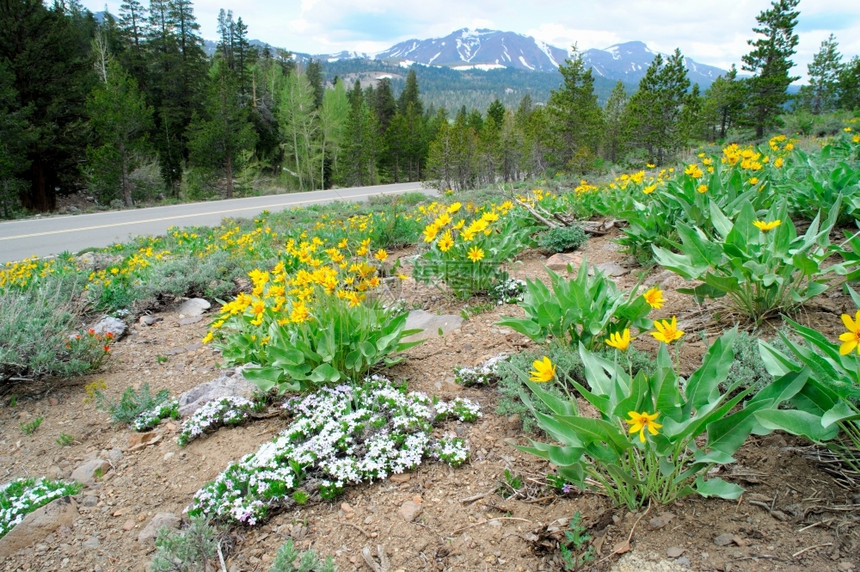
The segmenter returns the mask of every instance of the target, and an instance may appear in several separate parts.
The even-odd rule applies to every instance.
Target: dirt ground
[[[859,525],[860,488],[828,471],[829,464],[810,459],[806,444],[783,434],[750,438],[725,476],[748,490],[738,502],[690,497],[668,506],[652,506],[634,513],[614,507],[598,493],[556,495],[545,488],[549,464],[512,448],[511,443],[526,443],[519,418],[498,416],[495,388],[462,388],[454,383],[453,366],[474,366],[501,352],[516,352],[535,347],[527,338],[495,324],[501,316],[516,313],[515,306],[501,306],[469,318],[456,333],[433,337],[409,351],[407,360],[387,372],[391,380],[407,380],[409,389],[449,398],[460,395],[480,402],[484,416],[475,424],[447,425],[470,443],[471,460],[458,469],[428,461],[415,471],[384,481],[350,488],[337,500],[278,514],[260,528],[232,530],[232,550],[226,557],[227,571],[268,571],[277,549],[291,536],[300,548],[333,556],[340,571],[372,570],[361,554],[364,549],[379,561],[379,550],[385,554],[390,571],[529,571],[562,569],[557,546],[569,519],[578,511],[593,538],[597,560],[585,568],[598,570],[847,571],[860,569]],[[86,401],[85,385],[103,379],[109,399],[118,400],[125,387],[149,384],[153,391],[167,388],[173,396],[218,376],[219,355],[212,347],[200,345],[209,319],[195,322],[168,310],[150,327],[134,322],[129,335],[114,345],[111,358],[97,375],[40,385],[29,395],[19,390],[16,407],[0,406],[0,482],[28,475],[66,478],[82,462],[100,455],[114,458],[112,469],[75,499],[79,515],[74,522],[0,563],[1,570],[146,570],[155,546],[136,540],[143,527],[159,512],[182,513],[196,491],[234,461],[258,448],[283,428],[284,420],[275,417],[220,431],[180,449],[176,443],[177,424],[161,424],[155,444],[130,450],[135,434]],[[665,316],[677,314],[680,328],[692,333],[704,328],[713,335],[730,324],[713,324],[713,306],[696,307],[688,297],[673,292],[680,279],[657,270],[644,279],[666,288]],[[815,301],[801,317],[834,339],[842,329],[839,313],[853,311],[849,299],[837,293]],[[401,296],[429,311],[458,314],[464,306],[434,289],[407,281]],[[589,262],[628,264],[609,236],[590,239],[583,251]],[[510,267],[514,277],[545,277],[545,256],[532,250]],[[688,334],[682,353],[682,365],[690,371],[699,365],[704,346],[697,335]],[[507,499],[497,493],[506,474],[521,476],[525,485]],[[406,521],[399,511],[408,500],[418,504],[422,513],[414,521]],[[45,420],[33,436],[24,435],[19,426],[41,416]],[[633,286],[638,269],[617,279],[622,289]],[[60,434],[75,436],[71,447],[57,444]]]

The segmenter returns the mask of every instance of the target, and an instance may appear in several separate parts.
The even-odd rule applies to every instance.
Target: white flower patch
[[[250,400],[240,397],[231,396],[208,402],[195,412],[188,420],[184,422],[178,440],[179,446],[185,446],[191,441],[205,433],[213,431],[222,425],[237,425],[247,420],[250,416],[250,412],[255,404]]]
[[[192,515],[202,514],[212,519],[254,526],[263,521],[271,511],[289,507],[300,496],[317,499],[332,499],[348,485],[376,480],[417,467],[424,458],[435,458],[456,466],[468,459],[468,448],[461,439],[447,438],[435,443],[431,438],[434,423],[452,417],[464,421],[476,420],[481,414],[478,404],[465,399],[435,403],[424,393],[407,393],[392,386],[387,379],[373,375],[360,386],[340,386],[322,389],[314,394],[287,400],[281,408],[293,416],[291,424],[273,440],[229,467],[214,480],[198,491],[187,510]]]
[[[81,484],[58,481],[53,481],[42,478],[20,478],[0,486],[0,539],[16,525],[20,523],[26,515],[58,498],[77,494],[82,488]]]
[[[455,382],[466,387],[475,386],[484,386],[498,381],[498,366],[503,362],[510,358],[507,354],[502,353],[492,357],[483,363],[472,368],[464,367],[460,367],[454,368],[455,378]]]

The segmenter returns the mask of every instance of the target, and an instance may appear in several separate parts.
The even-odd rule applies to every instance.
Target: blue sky
[[[441,37],[463,27],[487,28],[529,35],[561,48],[568,48],[575,42],[580,49],[604,48],[617,43],[635,40],[643,41],[653,50],[670,53],[677,47],[687,56],[699,62],[725,68],[736,62],[740,68],[741,56],[749,51],[747,40],[754,37],[755,16],[772,5],[769,0],[698,0],[694,2],[655,0],[602,0],[598,2],[542,0],[512,2],[504,0],[421,0],[247,0],[229,5],[226,0],[197,0],[192,4],[204,38],[216,39],[217,14],[221,8],[232,10],[235,18],[241,17],[249,30],[249,36],[292,51],[315,54],[335,53],[344,50],[374,54],[404,39]],[[807,65],[829,34],[835,33],[844,60],[860,53],[860,3],[856,0],[801,0],[799,22],[796,30],[800,38],[792,74],[805,76]],[[120,0],[84,0],[83,4],[92,11],[107,9],[116,15],[119,11]]]

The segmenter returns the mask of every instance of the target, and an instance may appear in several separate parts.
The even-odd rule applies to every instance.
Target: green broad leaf
[[[359,371],[362,367],[364,360],[362,354],[357,350],[353,350],[348,353],[344,359],[344,367],[349,371]]]
[[[720,293],[718,294],[711,294],[711,297],[717,298],[723,295],[740,291],[740,286],[739,279],[733,275],[719,275],[709,272],[708,272],[703,279],[706,284]]]
[[[508,327],[536,341],[542,338],[540,325],[531,319],[527,319],[510,317],[504,317],[495,323],[498,325]]]
[[[277,386],[281,370],[274,367],[266,366],[268,367],[259,367],[245,368],[242,373],[245,378],[256,385],[264,393],[269,391]]]
[[[728,235],[731,230],[733,225],[729,218],[725,216],[723,212],[715,201],[711,201],[709,204],[711,222],[717,232],[723,239]],[[712,184],[714,180],[712,177]]]
[[[701,475],[696,479],[695,488],[696,493],[704,497],[716,497],[731,500],[739,498],[745,490],[737,484],[727,482],[720,478],[712,478],[705,480]]]
[[[268,355],[272,364],[279,366],[293,366],[302,364],[305,360],[305,354],[301,351],[294,348],[288,348],[273,346],[268,347]]]
[[[766,369],[771,376],[775,377],[779,377],[791,371],[794,371],[797,367],[794,361],[764,340],[758,339],[759,348],[759,352]]]
[[[696,410],[701,409],[704,405],[717,399],[719,395],[719,384],[726,380],[734,360],[734,346],[737,335],[736,327],[721,335],[710,347],[701,365],[691,376],[687,384],[686,392],[688,399],[687,411],[690,412],[689,406]]]
[[[708,264],[694,264],[690,256],[674,253],[664,248],[657,246],[652,246],[655,261],[661,266],[676,273],[687,279],[697,279],[708,270]]]
[[[722,259],[722,249],[720,245],[712,241],[698,228],[692,228],[683,224],[677,224],[677,231],[684,247],[684,252],[688,254],[694,267],[715,267],[719,265]]]
[[[322,363],[315,368],[309,375],[310,380],[316,383],[333,383],[339,381],[344,377],[342,373],[327,363]]]
[[[574,484],[582,488],[586,488],[585,471],[582,463],[576,463],[576,464],[565,466],[561,466],[556,469],[559,475],[569,482]]]
[[[556,466],[569,466],[579,462],[585,449],[573,447],[551,446],[548,450],[548,460]]]
[[[378,354],[377,345],[367,340],[365,340],[359,343],[359,350],[362,356],[366,358],[371,361],[374,361]],[[388,348],[388,342],[379,348],[379,350],[384,351]]]
[[[810,276],[819,272],[819,264],[814,260],[809,257],[806,253],[801,252],[795,254],[792,258],[793,265],[805,275]]]
[[[716,299],[726,295],[726,291],[704,283],[692,288],[678,288],[677,292],[693,296],[698,304],[702,303],[708,298]]]
[[[425,341],[423,338],[418,340],[408,341],[400,341],[394,349],[394,352],[401,352],[413,347],[419,345]]]
[[[822,426],[822,417],[805,411],[794,410],[765,409],[755,412],[755,417],[762,426],[771,430],[781,430],[795,435],[802,436],[815,442],[823,442],[834,438],[839,432],[839,425]]]
[[[585,447],[591,436],[584,432],[580,436],[580,431],[566,421],[573,417],[551,416],[537,411],[533,411],[540,427],[558,441],[565,445],[575,447]]]
[[[623,451],[629,449],[632,445],[627,436],[622,434],[620,428],[616,425],[601,419],[579,417],[559,416],[559,420],[576,433],[578,437],[584,444],[591,443],[606,443],[612,445],[616,451]]]
[[[824,413],[824,414],[821,418],[821,424],[823,427],[827,427],[833,424],[845,421],[851,421],[860,419],[860,410],[852,406],[846,401],[840,400],[834,407]]]
[[[730,464],[736,462],[733,456],[719,450],[712,450],[706,453],[699,450],[694,456],[695,462],[709,464]]]
[[[578,410],[575,403],[568,399],[556,395],[543,389],[540,384],[526,379],[524,382],[541,401],[550,408],[550,410],[558,414],[565,415],[578,415]]]

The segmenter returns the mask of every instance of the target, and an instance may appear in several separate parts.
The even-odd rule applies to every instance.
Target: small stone
[[[666,552],[668,557],[674,559],[679,558],[685,551],[685,549],[680,547],[669,547]]]
[[[111,464],[106,460],[99,458],[95,458],[85,462],[74,470],[70,477],[73,480],[85,485],[90,485],[94,484],[104,476],[111,468]]]
[[[414,521],[422,512],[422,505],[413,501],[406,501],[400,506],[399,512],[405,521],[410,522]]]
[[[725,533],[719,535],[715,537],[713,541],[718,546],[727,546],[732,543],[734,539],[734,535],[730,533]]]
[[[546,267],[556,272],[567,271],[569,266],[575,272],[582,263],[583,258],[581,253],[559,253],[553,255],[546,260]]]
[[[628,271],[615,262],[605,262],[607,263],[598,264],[596,268],[606,275],[610,277],[619,277],[624,275],[628,273]]]
[[[127,331],[127,325],[120,319],[112,317],[106,317],[93,327],[95,334],[103,336],[103,335],[110,334],[113,336],[114,340],[118,340],[124,336]]]
[[[135,524],[134,520],[130,519],[128,519],[123,525],[123,530],[128,531],[132,530],[135,526]]]
[[[674,518],[674,513],[668,512],[650,520],[649,523],[652,528],[655,529],[663,528],[665,526]]]
[[[392,474],[389,478],[390,481],[396,484],[401,484],[410,481],[411,477],[409,474],[405,474],[401,473],[402,474]]]
[[[856,567],[852,562],[846,561],[841,561],[837,567],[840,572],[849,572],[854,571]]]
[[[158,322],[162,320],[162,318],[149,315],[144,315],[139,318],[139,324],[147,326],[151,326]]]
[[[204,299],[200,298],[193,298],[183,302],[178,309],[178,313],[186,317],[197,317],[202,316],[205,312],[211,308],[211,303]]]
[[[142,433],[132,433],[129,438],[128,451],[134,451],[149,445],[154,444],[160,440],[161,436],[157,433],[153,431]]]
[[[97,506],[99,500],[97,496],[91,495],[87,495],[82,499],[81,504],[83,507],[90,508]]]
[[[83,548],[93,549],[98,548],[100,544],[100,541],[97,536],[93,535],[83,542]]]
[[[158,513],[153,518],[140,533],[137,538],[138,542],[143,543],[154,542],[159,532],[162,528],[179,529],[181,522],[181,518],[172,513]]]
[[[351,517],[354,513],[354,509],[347,503],[343,501],[340,506],[341,509],[347,517]]]

